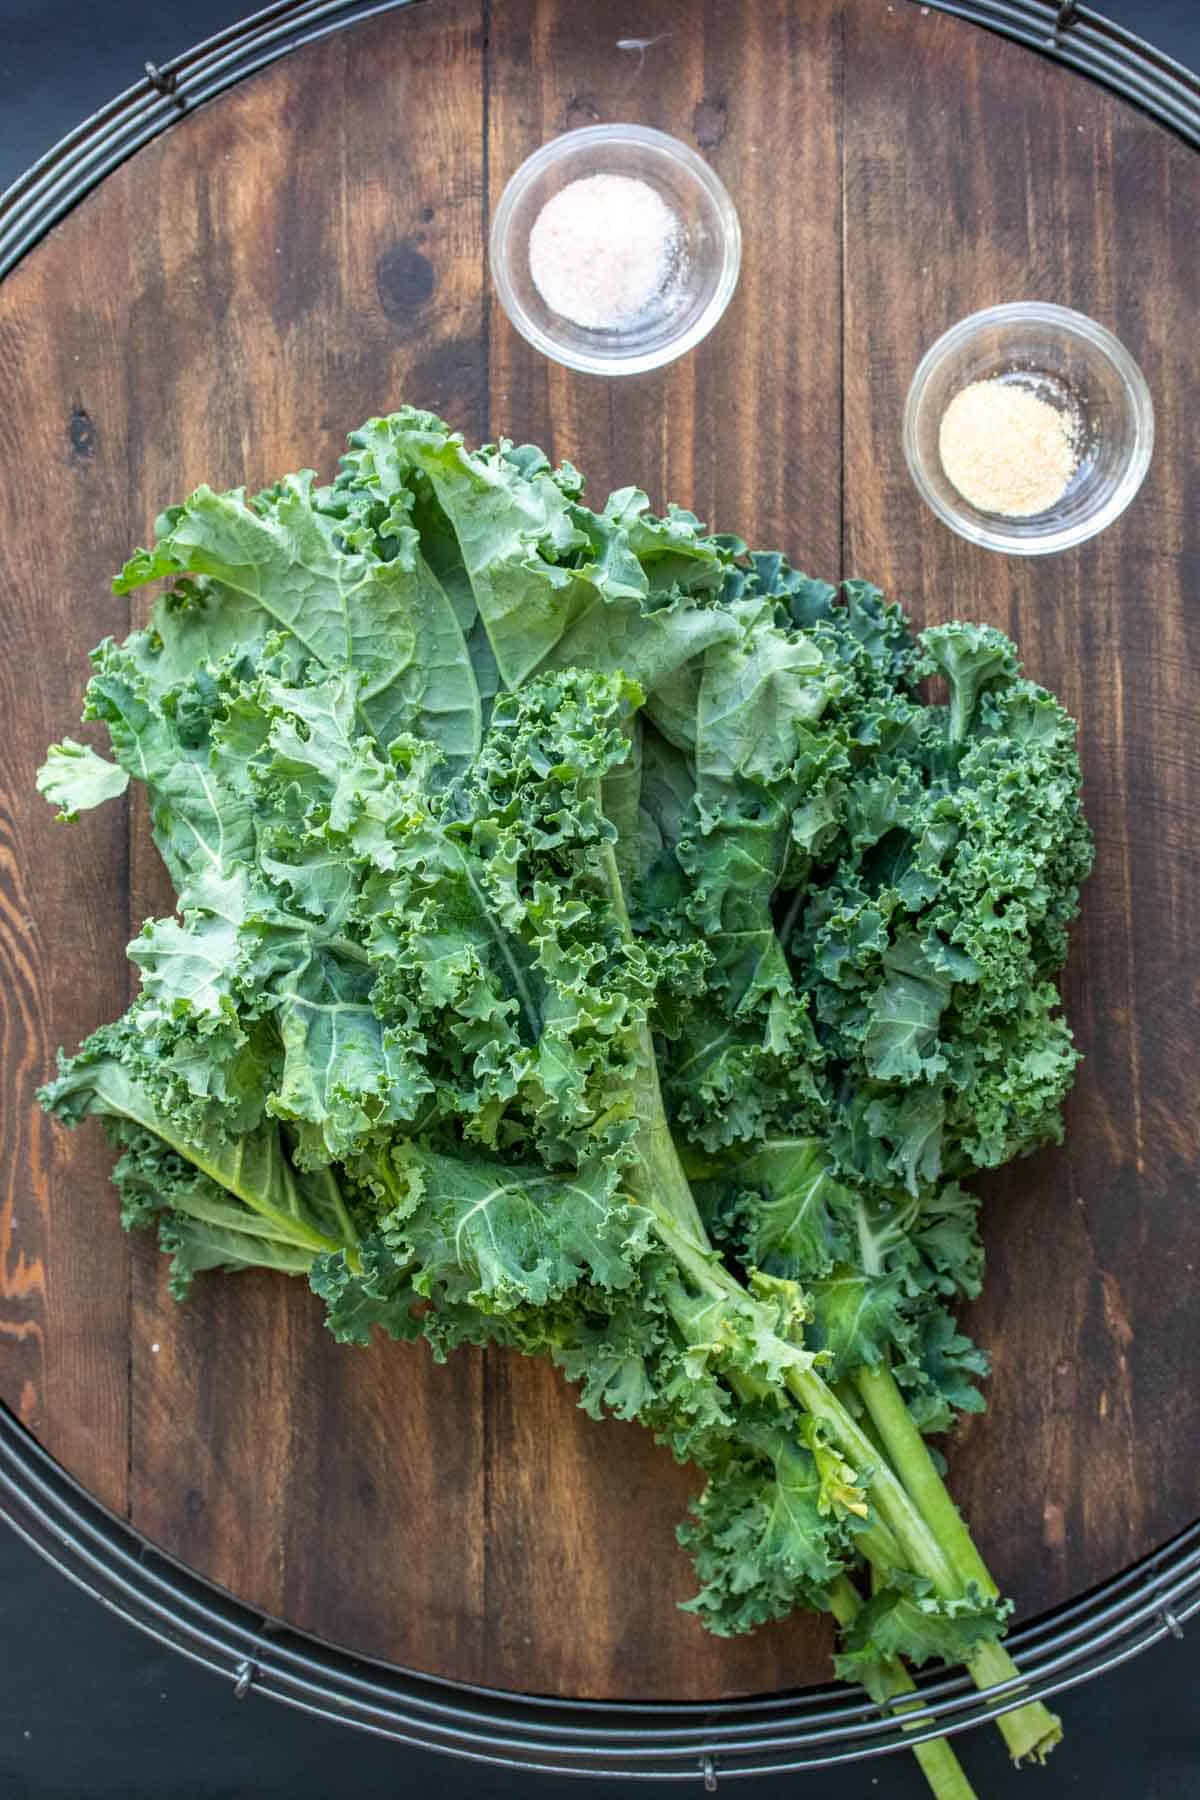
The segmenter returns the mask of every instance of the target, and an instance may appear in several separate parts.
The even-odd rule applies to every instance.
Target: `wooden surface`
[[[1162,1542],[1197,1513],[1200,1117],[1193,1094],[1200,1042],[1200,513],[1195,246],[1200,160],[1120,101],[978,30],[898,0],[657,0],[592,9],[549,0],[429,0],[299,52],[185,121],[111,176],[0,288],[0,705],[0,1081],[0,1395],[89,1489],[152,1539],[259,1608],[359,1651],[479,1682],[570,1694],[699,1697],[796,1686],[828,1676],[825,1630],[807,1619],[720,1644],[674,1608],[690,1578],[671,1531],[696,1483],[633,1427],[587,1421],[549,1369],[488,1354],[433,1368],[422,1346],[336,1347],[306,1289],[282,1279],[207,1276],[177,1309],[153,1246],[120,1233],[98,1131],[67,1135],[40,1118],[31,1096],[54,1056],[127,1002],[125,941],[144,916],[172,904],[137,806],[104,808],[66,835],[32,789],[44,745],[74,726],[88,647],[131,622],[106,581],[159,509],[200,481],[253,487],[299,465],[331,472],[346,429],[405,400],[439,409],[471,436],[531,438],[586,469],[593,498],[633,480],[826,576],[862,573],[889,587],[922,623],[959,614],[1000,623],[1079,718],[1097,857],[1065,989],[1086,1058],[1070,1108],[1068,1140],[987,1185],[990,1284],[970,1323],[995,1357],[990,1413],[949,1446],[952,1480],[998,1577],[1028,1616],[1089,1587]],[[696,143],[727,181],[743,217],[744,278],[723,325],[690,359],[652,377],[604,384],[550,367],[514,336],[483,282],[487,214],[520,158],[561,128],[634,118]],[[1000,560],[953,537],[920,507],[899,453],[900,407],[918,355],[948,323],[978,306],[1019,297],[1065,301],[1112,325],[1142,363],[1157,405],[1156,459],[1140,500],[1101,541],[1048,561]],[[661,37],[642,54],[615,40]]]

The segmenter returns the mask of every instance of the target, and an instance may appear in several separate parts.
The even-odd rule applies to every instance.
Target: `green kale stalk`
[[[130,947],[142,988],[126,1017],[94,1034],[41,1096],[66,1123],[101,1116],[115,1145],[124,1224],[156,1226],[179,1298],[199,1270],[265,1266],[308,1275],[340,1340],[424,1336],[440,1359],[458,1345],[496,1343],[554,1359],[591,1413],[638,1419],[708,1479],[681,1532],[700,1585],[689,1606],[713,1632],[742,1632],[801,1607],[832,1610],[842,1631],[838,1668],[904,1721],[912,1664],[963,1662],[983,1690],[1018,1674],[1002,1643],[1008,1611],[945,1487],[926,1438],[981,1407],[986,1358],[955,1326],[953,1303],[979,1291],[983,1258],[965,1178],[1055,1138],[1076,1058],[1054,985],[1089,854],[1071,721],[996,630],[958,623],[912,635],[899,609],[861,581],[836,590],[625,488],[592,512],[575,471],[508,443],[471,452],[433,416],[406,410],[357,431],[332,487],[304,472],[253,498],[201,489],[165,515],[115,583],[120,593],[166,578],[149,628],[95,650],[84,716],[107,724],[114,762],[68,739],[51,751],[38,783],[67,819],[141,781],[179,912],[145,925]],[[1008,1692],[996,1720],[1015,1758],[1042,1757],[1061,1734],[1053,1714]],[[915,1747],[935,1794],[969,1800],[970,1787],[944,1739]]]

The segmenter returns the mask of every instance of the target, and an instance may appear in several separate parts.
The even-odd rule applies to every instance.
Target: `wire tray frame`
[[[464,1684],[360,1657],[257,1613],[153,1546],[80,1487],[0,1404],[0,1516],[54,1567],[120,1617],[231,1682],[239,1699],[254,1689],[302,1710],[402,1743],[512,1768],[595,1777],[702,1782],[710,1791],[728,1777],[789,1772],[874,1758],[934,1737],[962,1732],[1032,1699],[1051,1697],[1117,1667],[1168,1635],[1177,1637],[1200,1608],[1200,1523],[1096,1590],[1011,1632],[1008,1642],[1022,1668],[1020,1677],[980,1695],[962,1670],[919,1679],[920,1706],[897,1718],[842,1684],[729,1702],[639,1704],[536,1697]],[[71,209],[125,159],[189,112],[290,51],[398,6],[431,0],[280,0],[160,66],[147,61],[144,76],[72,131],[0,196],[0,279]],[[1111,88],[1200,149],[1200,77],[1074,0],[926,0],[931,7],[1003,34]]]
[[[248,1608],[149,1544],[72,1480],[5,1408],[0,1408],[0,1516],[62,1573],[118,1615],[231,1682],[239,1699],[253,1689],[306,1711],[406,1744],[529,1771],[644,1780],[702,1780],[711,1790],[719,1778],[799,1770],[878,1757],[932,1737],[959,1733],[1035,1697],[1046,1699],[1116,1667],[1168,1635],[1181,1636],[1186,1621],[1200,1611],[1200,1524],[1092,1593],[1011,1633],[1009,1643],[1021,1665],[1021,1677],[980,1695],[962,1671],[919,1680],[920,1710],[906,1711],[904,1725],[857,1692],[838,1685],[723,1703],[622,1703],[542,1698],[473,1686],[353,1656]]]
[[[144,76],[67,135],[0,196],[0,279],[93,187],[130,155],[190,111],[292,50],[395,7],[431,0],[278,0],[259,12],[159,66],[147,61]],[[1200,77],[1075,0],[928,0],[932,7],[1004,34],[1108,86],[1158,119],[1200,149]]]

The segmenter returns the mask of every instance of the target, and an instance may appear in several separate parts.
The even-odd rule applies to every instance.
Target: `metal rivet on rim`
[[[182,107],[185,103],[184,98],[178,91],[178,78],[176,72],[164,73],[152,62],[147,60],[144,65],[146,77],[151,87],[161,96],[173,99],[178,106]]]

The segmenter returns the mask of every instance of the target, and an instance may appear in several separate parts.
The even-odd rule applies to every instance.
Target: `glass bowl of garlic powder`
[[[740,228],[734,203],[713,170],[685,144],[657,130],[632,124],[606,124],[567,132],[543,145],[511,176],[496,210],[490,237],[490,267],[501,303],[517,330],[544,355],[577,370],[602,375],[634,375],[666,364],[696,346],[720,319],[736,287],[740,264]]]
[[[1153,447],[1154,423],[1150,393],[1135,360],[1110,331],[1084,315],[1058,305],[1024,302],[990,307],[953,325],[925,354],[911,383],[903,423],[904,452],[915,484],[928,505],[950,527],[976,544],[1010,554],[1047,554],[1075,546],[1110,525],[1130,503],[1145,477]]]

